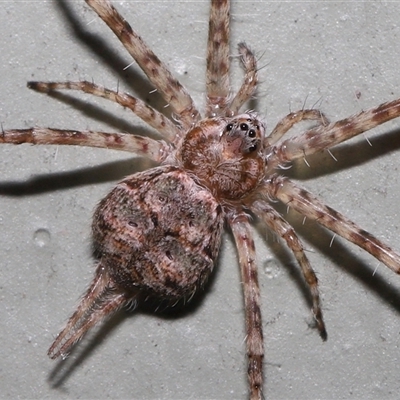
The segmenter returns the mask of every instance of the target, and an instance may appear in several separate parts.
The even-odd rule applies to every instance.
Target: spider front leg
[[[257,63],[254,55],[245,43],[240,43],[238,47],[240,57],[245,69],[245,76],[244,81],[238,92],[231,101],[229,101],[230,89],[229,71],[230,67],[229,50],[230,0],[212,0],[211,5],[207,51],[207,72],[206,77],[207,99],[207,106],[206,115],[211,117],[218,116],[229,116],[236,115],[244,103],[253,95],[258,81],[257,74]]]
[[[230,68],[229,51],[229,36],[230,0],[212,0],[211,5],[209,27],[207,49],[207,70],[206,74],[207,106],[206,112],[207,116],[224,115],[228,104],[228,99],[230,88],[229,72]]]
[[[27,143],[34,144],[43,144],[48,145],[52,144],[59,145],[72,145],[103,148],[119,150],[131,152],[147,157],[157,162],[163,161],[167,155],[167,145],[163,142],[144,137],[129,134],[117,133],[108,133],[93,131],[83,131],[65,130],[46,128],[28,128],[30,129],[10,130],[4,130],[0,132],[0,143],[19,144]]]
[[[276,198],[288,205],[300,213],[310,218],[365,250],[396,273],[400,275],[400,255],[371,234],[362,229],[356,224],[332,208],[323,204],[320,200],[304,189],[299,187],[286,178],[279,176],[272,176],[266,183],[263,189],[265,195],[269,198]]]
[[[251,232],[250,225],[247,218],[243,213],[230,219],[229,224],[232,230],[238,251],[245,306],[246,340],[248,363],[248,377],[250,388],[250,400],[259,400],[263,398],[262,388],[263,384],[263,365],[264,351],[262,325],[261,311],[260,307],[261,303],[259,290],[257,266],[256,261],[255,244]]]
[[[317,121],[321,125],[325,126],[329,124],[329,120],[320,110],[312,109],[305,109],[290,113],[278,122],[278,123],[270,134],[264,140],[264,146],[267,147],[276,144],[294,125],[303,121]]]
[[[129,24],[108,0],[85,0],[86,2],[110,28],[147,76],[152,83],[164,98],[185,128],[190,128],[199,118],[199,112],[195,107],[191,97],[177,79],[174,78],[167,67],[151,50],[141,38],[137,32],[135,32]]]
[[[318,281],[316,275],[307,258],[302,245],[294,230],[287,221],[282,218],[276,210],[263,201],[256,200],[251,207],[252,211],[256,213],[260,219],[262,219],[268,227],[280,237],[284,239],[296,258],[303,274],[305,280],[310,289],[312,300],[312,312],[317,324],[318,329],[323,340],[327,340],[327,334],[321,309],[321,304],[318,286]]]
[[[90,82],[85,81],[75,82],[36,82],[32,81],[28,83],[28,87],[39,92],[45,93],[49,93],[53,91],[66,89],[69,90],[76,90],[109,100],[128,108],[146,123],[154,128],[166,139],[171,142],[180,136],[180,130],[174,123],[162,114],[141,100],[134,97],[126,93],[122,93],[108,89]]]
[[[276,157],[274,165],[268,165],[270,167],[292,161],[298,158],[324,150],[351,138],[395,118],[400,117],[400,98],[391,102],[385,103],[379,106],[342,120],[325,126],[320,126],[295,137],[286,140],[279,144],[275,150]]]
[[[257,63],[253,52],[249,49],[245,43],[240,43],[238,47],[241,60],[245,69],[245,76],[242,85],[232,101],[229,106],[229,111],[232,115],[236,115],[245,102],[249,100],[254,93],[258,82],[257,67]]]

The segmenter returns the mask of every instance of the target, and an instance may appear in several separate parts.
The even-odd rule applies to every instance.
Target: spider
[[[263,341],[254,244],[248,214],[253,213],[288,244],[298,262],[311,292],[315,321],[322,338],[326,340],[326,330],[322,315],[316,276],[309,263],[302,245],[295,232],[269,203],[278,200],[363,248],[396,272],[400,269],[400,258],[394,251],[307,192],[278,173],[288,163],[326,149],[400,115],[400,100],[392,102],[332,124],[319,110],[303,109],[287,115],[268,136],[262,119],[253,111],[241,112],[242,105],[253,96],[257,83],[257,59],[244,42],[238,45],[245,72],[243,84],[236,94],[231,94],[229,80],[229,1],[212,1],[207,62],[207,104],[205,113],[200,113],[183,87],[171,76],[169,71],[141,41],[108,1],[86,0],[89,4],[119,37],[173,111],[174,119],[170,120],[140,101],[126,94],[108,90],[89,82],[29,82],[30,88],[43,92],[65,89],[78,90],[109,99],[129,108],[161,134],[163,139],[159,141],[127,134],[107,134],[99,132],[81,132],[50,129],[3,130],[0,141],[6,143],[64,144],[111,148],[134,152],[160,163],[159,167],[126,178],[99,203],[92,226],[97,267],[93,282],[71,319],[50,348],[49,355],[53,358],[67,355],[71,348],[94,324],[126,304],[134,304],[151,296],[174,303],[178,301],[189,301],[204,285],[212,271],[217,256],[224,222],[228,225],[233,234],[238,250],[245,302],[249,387],[250,398],[261,398],[263,393]],[[291,139],[286,139],[285,134],[294,124],[304,120],[316,121],[317,126]]]

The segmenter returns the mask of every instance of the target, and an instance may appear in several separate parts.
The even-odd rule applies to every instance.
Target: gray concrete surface
[[[117,180],[148,165],[127,154],[96,149],[7,145],[0,148],[0,313],[0,398],[80,399],[233,399],[246,399],[247,389],[241,290],[234,246],[229,235],[225,235],[217,271],[203,299],[183,314],[168,316],[142,311],[130,314],[123,312],[106,324],[97,336],[91,335],[66,362],[49,361],[45,353],[92,277],[89,234],[92,209]],[[265,241],[265,229],[256,224],[265,335],[266,396],[271,399],[396,399],[399,391],[400,278],[362,251],[337,237],[330,248],[331,235],[290,212],[288,218],[298,227],[312,263],[318,273],[329,339],[325,344],[309,326],[311,319],[304,286],[296,273],[295,263],[270,234]],[[290,110],[319,104],[331,119],[338,119],[400,96],[399,2],[252,2],[242,1],[233,3],[232,44],[244,40],[260,55],[260,84],[256,109],[267,118],[269,129]],[[157,103],[133,66],[123,73],[122,68],[132,61],[101,21],[82,2],[4,1],[0,10],[1,41],[0,74],[0,121],[4,129],[38,126],[147,133],[148,129],[128,112],[106,102],[70,92],[58,100],[27,90],[27,80],[92,80],[111,88],[121,87]],[[326,200],[326,202],[399,250],[400,210],[398,199],[400,192],[400,119],[367,134],[372,148],[362,136],[333,151],[337,163],[327,154],[309,158],[310,169],[301,162],[286,173]],[[190,91],[197,104],[203,104],[208,2],[154,2],[116,1],[118,8]],[[241,77],[239,66],[235,64],[235,87]]]

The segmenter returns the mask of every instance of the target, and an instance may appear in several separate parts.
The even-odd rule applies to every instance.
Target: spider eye
[[[257,145],[257,144],[250,146],[248,149],[249,152],[252,152],[256,151],[258,146]]]
[[[254,138],[256,135],[256,131],[253,129],[251,129],[248,133],[249,137]]]
[[[244,123],[241,123],[240,125],[240,129],[243,131],[247,131],[248,129],[248,125]]]
[[[231,123],[226,126],[227,131],[231,131],[233,128],[233,124]]]

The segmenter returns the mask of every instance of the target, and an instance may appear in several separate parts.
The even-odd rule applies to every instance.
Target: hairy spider
[[[81,132],[52,129],[3,130],[0,141],[4,143],[64,144],[111,148],[134,152],[160,163],[160,167],[126,178],[101,202],[95,213],[93,229],[97,268],[92,285],[64,330],[58,336],[48,352],[51,357],[65,356],[73,345],[93,325],[125,304],[139,301],[151,296],[174,303],[180,300],[188,301],[206,281],[212,270],[217,256],[224,222],[231,228],[238,249],[245,300],[247,354],[249,359],[250,398],[262,398],[262,374],[263,347],[259,292],[254,247],[248,214],[254,213],[274,232],[285,240],[298,262],[312,295],[313,313],[322,338],[326,338],[316,278],[297,235],[287,222],[271,206],[269,202],[278,200],[363,248],[398,273],[400,267],[399,256],[378,240],[332,209],[324,205],[308,192],[276,173],[288,163],[328,148],[400,115],[400,101],[396,100],[350,118],[331,124],[320,111],[304,109],[291,113],[280,122],[270,135],[266,135],[263,121],[253,112],[240,113],[240,108],[252,97],[257,83],[256,59],[250,49],[243,43],[238,46],[245,71],[243,85],[237,93],[231,93],[229,81],[229,1],[212,1],[207,62],[207,107],[203,118],[182,86],[172,77],[167,69],[141,41],[107,1],[87,0],[88,4],[101,16],[114,31],[172,109],[174,120],[170,120],[132,96],[103,88],[91,82],[29,82],[30,87],[43,93],[63,89],[79,90],[111,100],[129,108],[163,136],[160,141],[133,135],[87,131]],[[314,120],[318,126],[288,140],[284,135],[296,123],[304,120]]]

